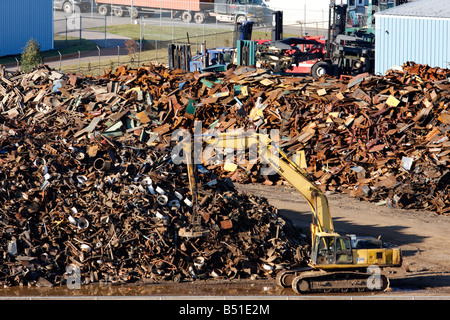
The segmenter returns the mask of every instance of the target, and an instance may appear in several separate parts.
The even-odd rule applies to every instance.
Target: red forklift
[[[256,55],[257,59],[256,66],[268,69],[274,72],[283,72],[287,74],[306,74],[318,77],[325,75],[328,66],[323,64],[326,54],[326,42],[325,37],[313,36],[307,36],[300,38],[288,38],[274,42],[267,40],[256,40],[258,47]]]
[[[345,74],[352,75],[373,71],[374,63],[374,35],[359,30],[350,35],[345,34],[347,5],[343,4],[336,5],[333,0],[330,2],[329,19],[328,38],[307,36],[300,38],[290,38],[282,39],[282,12],[274,12],[274,17],[272,33],[272,40],[256,40],[255,67],[265,68],[276,73],[311,75],[316,78],[327,75],[338,77]]]
[[[350,7],[345,4],[335,4],[335,0],[330,0],[328,34],[327,38],[319,36],[315,37],[307,36],[300,38],[291,38],[283,39],[282,12],[274,12],[273,19],[272,40],[257,40],[255,65],[278,73],[310,75],[316,78],[326,75],[339,77],[343,75],[354,75],[374,72],[375,46],[373,14],[391,7],[400,5],[407,2],[407,0],[369,0],[367,4],[355,11],[355,1],[349,1]],[[359,21],[356,27],[354,21]]]

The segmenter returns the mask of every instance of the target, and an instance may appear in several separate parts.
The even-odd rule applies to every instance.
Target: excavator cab
[[[326,234],[321,235],[319,234],[315,236],[314,242],[312,247],[311,258],[312,262],[316,265],[323,265],[346,264],[351,264],[353,260],[352,254],[351,239],[349,236],[343,236],[332,234]]]

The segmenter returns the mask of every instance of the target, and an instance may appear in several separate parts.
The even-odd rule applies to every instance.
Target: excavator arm
[[[329,210],[328,201],[325,195],[308,177],[307,173],[289,159],[287,155],[278,147],[273,147],[270,138],[266,135],[254,133],[227,133],[215,135],[210,138],[202,139],[210,146],[220,148],[232,148],[235,150],[259,150],[259,156],[260,162],[269,164],[279,174],[287,180],[303,197],[312,209],[313,216],[313,220],[311,224],[311,230],[312,242],[317,233],[322,232],[333,233],[334,229],[331,215]]]
[[[313,220],[311,224],[312,249],[309,263],[309,267],[285,270],[278,273],[276,279],[278,285],[285,288],[291,286],[296,293],[303,293],[312,291],[319,292],[357,290],[385,290],[389,285],[389,279],[384,275],[378,273],[375,277],[370,273],[359,272],[359,270],[375,266],[386,267],[397,267],[401,265],[401,250],[397,248],[383,248],[379,247],[363,249],[352,248],[350,236],[341,236],[335,232],[326,197],[322,191],[308,177],[307,173],[294,163],[280,148],[273,146],[267,135],[252,133],[229,133],[213,135],[210,139],[203,137],[203,141],[210,146],[221,148],[233,148],[233,150],[259,150],[259,162],[267,163],[283,177],[301,194],[311,207],[313,214]],[[376,284],[372,283],[372,279],[376,279]]]

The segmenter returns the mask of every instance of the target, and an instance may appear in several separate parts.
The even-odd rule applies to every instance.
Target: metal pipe
[[[134,0],[131,0],[131,4],[130,17],[130,23],[133,24],[133,20],[134,8]]]
[[[106,48],[107,36],[107,17],[105,14],[105,22],[104,37],[104,42],[105,42],[104,44]]]
[[[100,75],[100,63],[101,51],[99,47],[97,46],[96,46],[98,50],[98,72]]]
[[[81,45],[82,35],[82,17],[80,13],[79,18],[80,18],[79,29],[79,42]]]
[[[104,171],[106,172],[110,170],[111,166],[111,161],[108,161],[101,158],[99,158],[95,160],[94,164],[93,164],[95,169],[99,171]]]
[[[328,58],[331,57],[331,51],[330,53],[331,47],[331,29],[332,25],[331,20],[331,15],[332,9],[334,6],[334,0],[330,0],[329,10],[328,25],[328,37],[326,47],[326,54]]]

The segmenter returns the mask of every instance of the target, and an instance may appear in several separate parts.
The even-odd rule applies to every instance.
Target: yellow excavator
[[[354,235],[341,235],[335,231],[326,196],[309,177],[307,173],[288,157],[281,149],[276,146],[274,151],[269,136],[255,133],[222,133],[202,138],[209,146],[219,148],[232,148],[236,150],[259,150],[259,159],[269,164],[283,177],[305,198],[312,210],[313,217],[310,229],[311,233],[311,250],[307,267],[288,269],[277,272],[276,281],[279,286],[286,288],[291,286],[296,293],[324,292],[369,291],[386,290],[389,286],[389,279],[382,273],[382,269],[388,267],[401,267],[402,261],[401,249],[385,247],[380,239],[371,237],[359,238]]]

